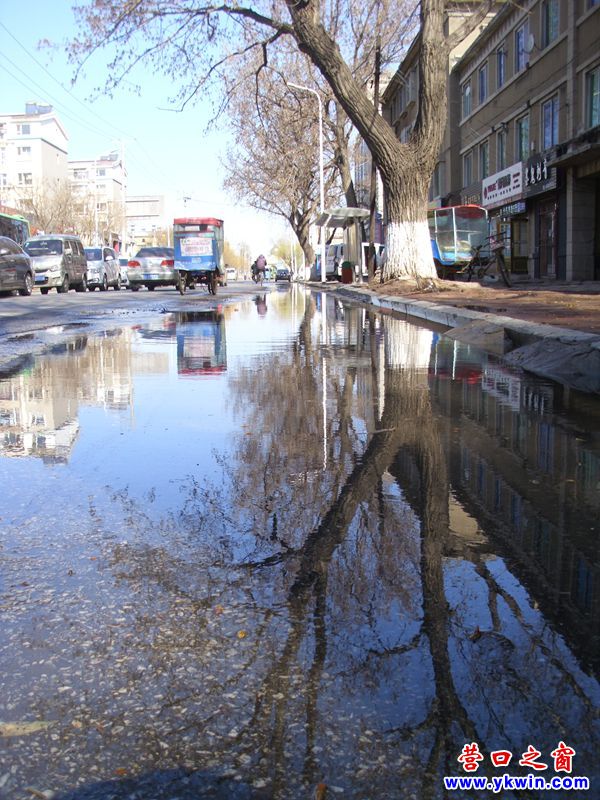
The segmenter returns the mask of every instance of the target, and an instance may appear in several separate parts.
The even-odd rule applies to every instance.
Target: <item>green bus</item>
[[[28,220],[24,217],[15,213],[10,213],[0,212],[0,236],[4,236],[9,238],[21,245],[30,237],[30,229]]]

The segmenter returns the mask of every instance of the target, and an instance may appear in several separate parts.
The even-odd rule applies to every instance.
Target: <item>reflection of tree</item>
[[[458,773],[456,758],[465,741],[478,741],[483,750],[504,747],[517,751],[526,737],[541,747],[557,732],[582,731],[582,741],[573,742],[584,760],[594,741],[594,685],[583,680],[567,651],[529,606],[525,591],[482,549],[454,540],[448,526],[449,493],[446,459],[424,372],[412,366],[399,341],[412,335],[403,323],[389,318],[369,320],[352,352],[318,345],[316,308],[309,304],[294,346],[231,376],[232,397],[248,418],[231,457],[221,459],[222,476],[210,486],[198,478],[184,487],[182,508],[158,521],[124,493],[118,499],[127,517],[129,543],[110,546],[112,620],[103,610],[94,634],[94,656],[102,661],[102,677],[88,691],[89,719],[109,732],[112,749],[126,746],[136,764],[183,765],[238,774],[276,798],[304,798],[318,780],[339,784],[347,797],[399,797],[440,797],[442,773]],[[386,341],[385,379],[371,360],[381,358]],[[73,629],[73,649],[91,634]],[[360,310],[356,315],[348,325],[360,327]],[[72,745],[72,730],[65,732],[66,747]],[[328,442],[324,467],[323,425]],[[469,637],[480,624],[480,638]],[[323,410],[324,378],[328,402]]]

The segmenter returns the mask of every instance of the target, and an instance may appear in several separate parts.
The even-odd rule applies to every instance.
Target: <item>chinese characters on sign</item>
[[[560,740],[558,745],[550,754],[554,761],[554,772],[572,773],[572,760],[577,751]],[[457,759],[466,772],[475,772],[479,767],[479,763],[485,759],[479,749],[479,745],[475,742],[464,745],[462,750]],[[548,764],[540,761],[542,753],[530,744],[525,752],[521,754],[519,765],[532,768],[537,771],[548,769]],[[509,765],[513,756],[512,752],[505,750],[499,750],[490,752],[490,758],[494,767],[505,767]]]
[[[556,170],[548,165],[548,160],[546,156],[542,157],[538,155],[529,159],[524,167],[524,175],[525,193],[527,197],[556,188]]]
[[[482,183],[482,194],[483,198],[482,203],[483,207],[491,208],[503,205],[510,200],[516,200],[521,198],[523,190],[523,167],[522,162],[517,162],[510,167],[495,174],[485,179]]]

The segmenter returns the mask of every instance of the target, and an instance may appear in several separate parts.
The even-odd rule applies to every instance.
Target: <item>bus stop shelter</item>
[[[362,244],[363,236],[361,223],[368,219],[370,214],[369,209],[350,207],[338,207],[340,208],[325,209],[315,220],[314,224],[321,229],[320,234],[327,241],[327,230],[334,231],[341,228],[344,232],[344,260],[351,262],[353,269],[357,265],[362,266]],[[320,280],[321,276],[315,265],[315,275],[311,275],[311,280]]]

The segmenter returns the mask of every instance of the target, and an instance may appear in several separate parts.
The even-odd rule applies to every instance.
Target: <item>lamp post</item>
[[[319,117],[319,151],[320,157],[319,168],[320,190],[320,211],[322,215],[325,211],[324,192],[324,167],[323,144],[323,125],[322,102],[320,96],[317,91],[309,87],[300,85],[290,82],[286,82],[288,86],[301,91],[306,91],[315,95],[318,101]],[[321,227],[320,233],[321,245],[321,282],[326,282],[326,259],[325,236],[324,231]]]

